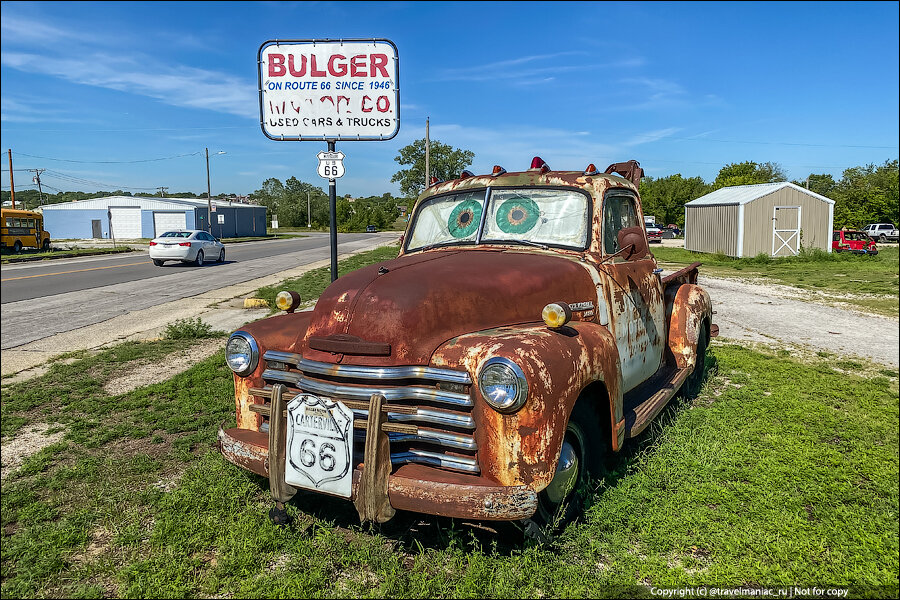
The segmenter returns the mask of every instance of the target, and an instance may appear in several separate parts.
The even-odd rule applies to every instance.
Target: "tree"
[[[719,172],[713,184],[713,189],[719,189],[723,187],[788,181],[786,174],[781,166],[773,162],[759,163],[749,161],[740,163],[733,163],[725,165]]]
[[[835,191],[837,185],[831,174],[810,174],[807,180],[800,181],[791,182],[801,187],[807,188],[807,182],[809,191],[819,194],[833,200]]]
[[[646,177],[641,180],[639,188],[644,214],[655,216],[660,223],[664,225],[671,223],[683,226],[684,222],[684,204],[711,191],[711,186],[698,177],[684,178],[680,173],[657,179]]]
[[[883,165],[877,167],[873,164],[845,169],[841,180],[835,187],[833,195],[835,202],[834,223],[836,228],[845,227],[859,228],[869,223],[888,222],[897,224],[900,210],[900,193],[898,193],[898,160],[887,160]]]
[[[403,195],[409,198],[415,198],[425,189],[425,139],[420,139],[400,149],[399,154],[393,159],[401,165],[410,165],[410,168],[400,170],[392,176],[391,182],[400,182],[400,188]],[[475,155],[472,151],[453,148],[436,140],[431,140],[430,145],[430,165],[431,175],[436,177],[440,180],[456,179],[462,171],[472,164]]]

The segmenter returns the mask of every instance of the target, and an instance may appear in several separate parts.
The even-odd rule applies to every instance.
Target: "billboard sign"
[[[393,42],[385,39],[363,40],[270,40],[261,45],[258,55],[258,73],[261,127],[266,136],[274,140],[389,140],[399,132],[398,52]]]

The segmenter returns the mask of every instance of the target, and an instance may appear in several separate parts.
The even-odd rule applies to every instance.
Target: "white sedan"
[[[224,263],[225,257],[224,245],[217,239],[207,232],[200,230],[178,230],[166,232],[152,240],[149,245],[149,255],[156,266],[162,266],[166,261],[175,260],[201,266],[206,262],[213,260]]]

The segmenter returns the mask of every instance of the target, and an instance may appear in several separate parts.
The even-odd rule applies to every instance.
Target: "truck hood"
[[[300,347],[303,355],[313,360],[351,364],[386,365],[426,365],[437,348],[446,341],[462,334],[515,324],[540,321],[542,308],[548,303],[561,301],[569,303],[596,301],[595,286],[584,265],[574,259],[533,252],[475,249],[470,250],[441,249],[404,256],[355,271],[334,282],[319,299]]]

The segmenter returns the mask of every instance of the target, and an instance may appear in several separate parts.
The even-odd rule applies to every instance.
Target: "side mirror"
[[[617,242],[623,257],[628,261],[643,258],[648,254],[648,248],[644,229],[638,226],[621,229],[617,235]]]

